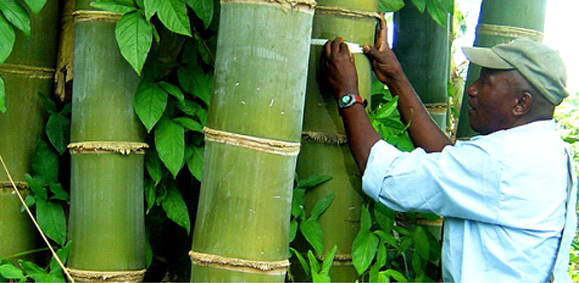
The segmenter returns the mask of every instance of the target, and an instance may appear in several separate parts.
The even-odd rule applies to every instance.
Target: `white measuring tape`
[[[359,44],[348,42],[343,42],[346,43],[351,53],[363,53],[363,49]],[[329,40],[327,39],[318,39],[315,38],[311,39],[311,45],[317,45],[322,46]]]

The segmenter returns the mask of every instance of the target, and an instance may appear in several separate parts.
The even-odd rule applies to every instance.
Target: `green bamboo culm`
[[[544,26],[546,6],[547,0],[513,0],[509,1],[493,0],[483,0],[481,5],[474,46],[489,47],[516,39],[524,37],[542,41]],[[469,106],[467,102],[468,96],[465,90],[461,108],[459,121],[457,129],[457,139],[467,140],[478,134],[469,126],[469,121],[468,112]],[[478,79],[481,67],[471,64],[468,67],[466,86],[468,86]]]
[[[117,281],[134,282],[142,280],[145,270],[145,241],[143,188],[145,132],[133,109],[133,100],[140,78],[121,55],[115,37],[115,25],[121,15],[90,9],[90,0],[77,0],[73,19],[75,23],[74,72],[71,129],[71,142],[68,147],[71,154],[71,196],[69,226],[70,249],[67,267],[72,276],[79,281]]]
[[[318,219],[323,231],[323,253],[317,256],[322,259],[333,247],[337,246],[333,265],[330,270],[330,277],[337,282],[354,282],[358,276],[352,262],[352,244],[360,228],[360,215],[363,202],[361,187],[361,176],[348,147],[342,120],[338,112],[338,107],[332,93],[321,89],[318,81],[320,61],[323,47],[321,43],[328,39],[333,40],[337,37],[344,37],[347,42],[363,45],[373,44],[377,19],[378,1],[374,0],[319,0],[313,23],[311,51],[302,140],[302,149],[299,155],[297,169],[298,175],[304,178],[311,175],[328,175],[334,179],[306,192],[306,212],[310,212],[318,201],[333,193],[335,194],[332,204]],[[366,56],[358,51],[353,53],[355,60],[359,83],[359,94],[369,103],[371,95],[371,66]],[[298,250],[307,250],[307,244],[298,242],[296,246]]]
[[[6,89],[6,113],[0,113],[0,153],[5,161],[10,173],[21,193],[25,195],[29,193],[28,186],[25,181],[25,173],[31,173],[31,160],[38,140],[43,137],[44,126],[48,117],[38,93],[51,94],[56,62],[58,42],[58,27],[59,5],[58,0],[48,0],[42,10],[35,16],[29,11],[31,22],[31,35],[29,39],[21,32],[16,30],[16,41],[11,54],[0,67],[0,77],[4,80]],[[7,257],[25,251],[35,249],[38,232],[34,228],[27,214],[21,212],[22,205],[14,191],[3,169],[0,169],[0,258]],[[34,260],[30,256],[25,260]],[[20,258],[10,258],[15,261]]]
[[[446,131],[446,122],[448,103],[448,90],[450,59],[450,47],[449,30],[450,15],[447,11],[446,26],[442,26],[433,20],[426,9],[422,14],[410,0],[406,0],[405,5],[402,9],[394,13],[394,31],[393,50],[400,62],[405,74],[424,104],[433,119],[442,130]]]
[[[299,150],[305,96],[307,64],[309,53],[314,1],[264,1],[222,0],[219,32],[217,44],[214,85],[205,132],[205,150],[202,182],[190,256],[192,261],[191,282],[284,282],[289,264],[288,258],[291,200],[296,161]]]

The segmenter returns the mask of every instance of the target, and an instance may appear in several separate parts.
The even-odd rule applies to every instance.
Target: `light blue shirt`
[[[372,148],[363,178],[363,190],[371,197],[396,211],[428,212],[444,216],[444,236],[442,260],[444,282],[546,282],[553,266],[565,219],[569,170],[566,145],[555,130],[555,122],[550,120],[536,122],[474,138],[470,141],[458,142],[453,146],[446,146],[442,152],[430,154],[419,148],[411,152],[402,152],[383,141],[377,142]],[[557,279],[571,280],[567,274],[568,253],[574,232],[564,240],[561,247],[567,251],[563,264],[558,264],[555,271]],[[571,220],[569,229],[576,230],[576,213],[570,213]],[[576,194],[575,187],[572,194]]]

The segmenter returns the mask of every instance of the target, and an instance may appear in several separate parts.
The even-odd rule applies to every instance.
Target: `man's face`
[[[498,130],[512,128],[513,108],[517,102],[516,92],[513,86],[514,74],[515,70],[497,70],[482,68],[479,79],[472,84],[466,90],[470,98],[468,101],[470,108],[468,112],[470,120],[470,126],[477,132],[484,134],[489,134]]]

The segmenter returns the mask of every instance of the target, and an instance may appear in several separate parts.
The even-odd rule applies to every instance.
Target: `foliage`
[[[0,282],[4,282],[10,280],[21,282],[67,282],[64,276],[62,268],[57,262],[53,256],[49,264],[45,269],[30,261],[18,260],[18,267],[6,259],[12,258],[8,257],[5,259],[0,259]],[[56,251],[56,253],[64,265],[65,265],[70,247],[69,243]],[[20,255],[14,255],[13,258]]]
[[[30,38],[31,29],[30,24],[31,17],[26,10],[26,6],[31,10],[34,16],[38,14],[46,2],[46,0],[25,0],[25,6],[20,1],[14,0],[2,0],[0,3],[0,65],[2,65],[9,56],[12,51],[16,37],[16,30],[20,30],[26,37]],[[5,87],[3,79],[0,76],[0,112],[6,112],[5,99]]]
[[[426,10],[435,21],[440,25],[445,26],[447,21],[447,13],[452,15],[454,12],[454,0],[412,0],[413,5],[422,13]],[[410,0],[379,0],[379,11],[384,13],[385,12],[394,12],[399,10],[407,4]]]

